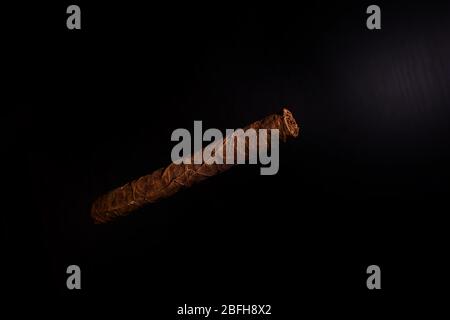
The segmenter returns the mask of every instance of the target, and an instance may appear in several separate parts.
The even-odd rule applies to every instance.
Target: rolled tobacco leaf
[[[121,216],[124,216],[145,205],[172,196],[181,189],[190,187],[196,183],[227,170],[235,164],[226,163],[220,164],[214,163],[208,164],[204,162],[200,164],[195,164],[192,160],[191,163],[182,163],[178,164],[172,163],[149,174],[132,181],[99,197],[93,204],[91,210],[91,216],[95,223],[99,224],[111,221]],[[258,135],[259,129],[278,129],[279,131],[279,139],[284,142],[289,138],[294,138],[298,136],[299,132],[299,128],[291,112],[284,108],[279,114],[272,114],[243,128],[244,131],[248,129],[255,129]],[[257,147],[270,149],[270,130],[267,136],[267,142],[262,145],[260,140]],[[239,149],[244,152],[247,159],[252,147],[246,144],[244,149]],[[220,141],[222,150],[225,152],[225,145],[228,138],[227,137]],[[236,154],[238,152],[236,142],[233,147]]]

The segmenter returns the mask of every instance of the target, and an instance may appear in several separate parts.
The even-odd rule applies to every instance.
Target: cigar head
[[[289,135],[295,138],[299,135],[299,126],[298,126],[296,121],[292,114],[288,109],[284,108],[282,110],[282,116],[284,123],[285,128],[286,128]]]

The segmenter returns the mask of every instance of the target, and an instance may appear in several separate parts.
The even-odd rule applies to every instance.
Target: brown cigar
[[[132,181],[99,197],[93,204],[91,210],[91,215],[95,223],[99,224],[108,222],[118,217],[126,215],[148,203],[152,203],[171,196],[180,190],[191,186],[209,177],[213,176],[230,168],[234,164],[208,164],[204,163],[195,165],[192,161],[190,164],[183,163],[179,164],[172,163],[149,174]],[[259,129],[279,129],[279,139],[284,142],[289,138],[297,137],[299,133],[299,128],[291,112],[285,108],[278,114],[270,115],[245,127],[244,130],[251,129],[255,129],[257,133]],[[270,148],[270,132],[267,137],[267,143],[264,147]],[[248,156],[249,148],[245,146],[246,159]],[[226,138],[223,141],[223,149],[225,149]],[[236,153],[236,144],[234,144],[234,149]]]

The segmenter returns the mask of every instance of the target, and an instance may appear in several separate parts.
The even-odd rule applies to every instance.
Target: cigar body
[[[171,196],[184,188],[189,187],[210,177],[218,174],[231,168],[234,165],[225,163],[221,164],[214,163],[210,164],[204,163],[200,164],[196,164],[191,161],[191,163],[182,163],[178,164],[172,163],[165,167],[159,169],[150,174],[143,176],[105,194],[98,198],[93,204],[91,210],[91,216],[95,223],[106,223],[120,216],[124,216],[141,207],[149,203],[152,203]],[[284,109],[278,114],[270,115],[243,128],[243,130],[254,129],[258,132],[259,129],[279,129],[279,139],[283,142],[290,138],[298,136],[299,129],[295,120],[290,111]],[[269,132],[266,143],[259,143],[258,148],[270,148],[270,134]],[[251,146],[246,145],[244,150],[246,158],[251,151]],[[221,143],[223,149],[225,149],[226,137]],[[236,147],[234,143],[235,152],[237,152]]]

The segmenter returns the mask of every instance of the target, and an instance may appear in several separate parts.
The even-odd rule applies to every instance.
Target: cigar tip
[[[299,135],[299,127],[293,115],[287,108],[283,108],[282,111],[282,115],[284,122],[285,125],[288,131],[291,136],[296,137]]]

